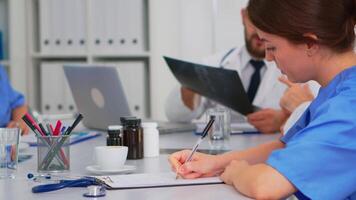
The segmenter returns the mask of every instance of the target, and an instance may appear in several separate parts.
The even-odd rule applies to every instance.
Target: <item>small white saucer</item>
[[[130,165],[125,165],[121,168],[120,169],[106,170],[100,169],[98,165],[89,165],[91,166],[87,166],[86,169],[88,172],[99,175],[116,174],[122,174],[131,173],[136,170],[136,166]]]

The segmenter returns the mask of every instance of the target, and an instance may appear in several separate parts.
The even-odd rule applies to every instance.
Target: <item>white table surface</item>
[[[119,200],[132,199],[137,200],[142,199],[153,200],[168,199],[172,200],[177,199],[182,200],[205,199],[203,200],[216,199],[248,199],[236,191],[233,187],[223,184],[213,185],[187,186],[144,189],[118,190],[107,190],[106,197],[96,198],[100,200],[109,199],[121,199]],[[86,188],[68,188],[52,192],[37,194],[32,193],[31,188],[37,184],[27,178],[27,174],[32,173],[36,174],[37,162],[36,147],[31,147],[23,153],[34,155],[31,159],[20,163],[16,175],[15,179],[0,180],[0,200],[22,199],[24,200],[41,199],[51,200],[68,199],[89,199],[82,196],[87,190]],[[85,167],[93,164],[93,151],[95,146],[104,145],[106,140],[105,136],[101,136],[78,144],[72,145],[70,151],[70,159],[71,166],[70,175],[90,175],[86,172]],[[148,158],[137,160],[128,160],[125,164],[134,165],[138,168],[134,173],[143,173],[166,172],[170,170],[168,162],[168,154],[162,154],[158,157],[154,158]],[[173,134],[160,135],[160,148],[168,150],[171,149],[191,148],[195,143],[198,137],[190,133],[177,133]],[[243,149],[278,138],[278,135],[237,135],[231,136],[230,145],[224,148],[239,149]],[[199,148],[202,149],[209,149],[209,143],[206,139]]]

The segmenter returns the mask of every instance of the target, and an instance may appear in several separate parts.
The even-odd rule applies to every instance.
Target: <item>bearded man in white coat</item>
[[[242,81],[245,90],[248,95],[250,102],[255,106],[261,109],[247,116],[247,121],[262,133],[272,133],[277,132],[288,117],[290,115],[279,108],[279,101],[287,86],[277,80],[281,75],[280,71],[273,62],[268,62],[264,60],[265,53],[264,44],[259,38],[254,28],[249,19],[245,9],[241,9],[241,13],[245,30],[245,46],[231,49],[221,54],[213,56],[205,60],[203,64],[210,66],[214,66],[237,71]],[[179,122],[188,122],[194,119],[201,117],[208,108],[212,108],[220,105],[206,98],[201,96],[186,88],[182,87],[176,87],[169,95],[165,106],[166,116],[170,121]],[[237,112],[232,111],[231,116],[232,123],[240,121],[245,118]]]

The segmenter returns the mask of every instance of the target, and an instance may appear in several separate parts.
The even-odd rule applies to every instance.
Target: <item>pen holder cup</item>
[[[37,137],[38,147],[37,149],[38,153],[38,172],[45,173],[54,172],[52,173],[69,171],[70,167],[70,135],[62,135],[60,136],[51,136]]]

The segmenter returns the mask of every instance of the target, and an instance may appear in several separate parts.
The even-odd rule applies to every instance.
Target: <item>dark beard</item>
[[[246,48],[250,55],[255,58],[260,59],[264,59],[265,55],[265,51],[264,50],[262,51],[257,50],[252,47],[252,42],[251,42],[253,38],[258,37],[257,34],[252,35],[250,39],[247,38],[247,35],[245,31],[245,42]]]

